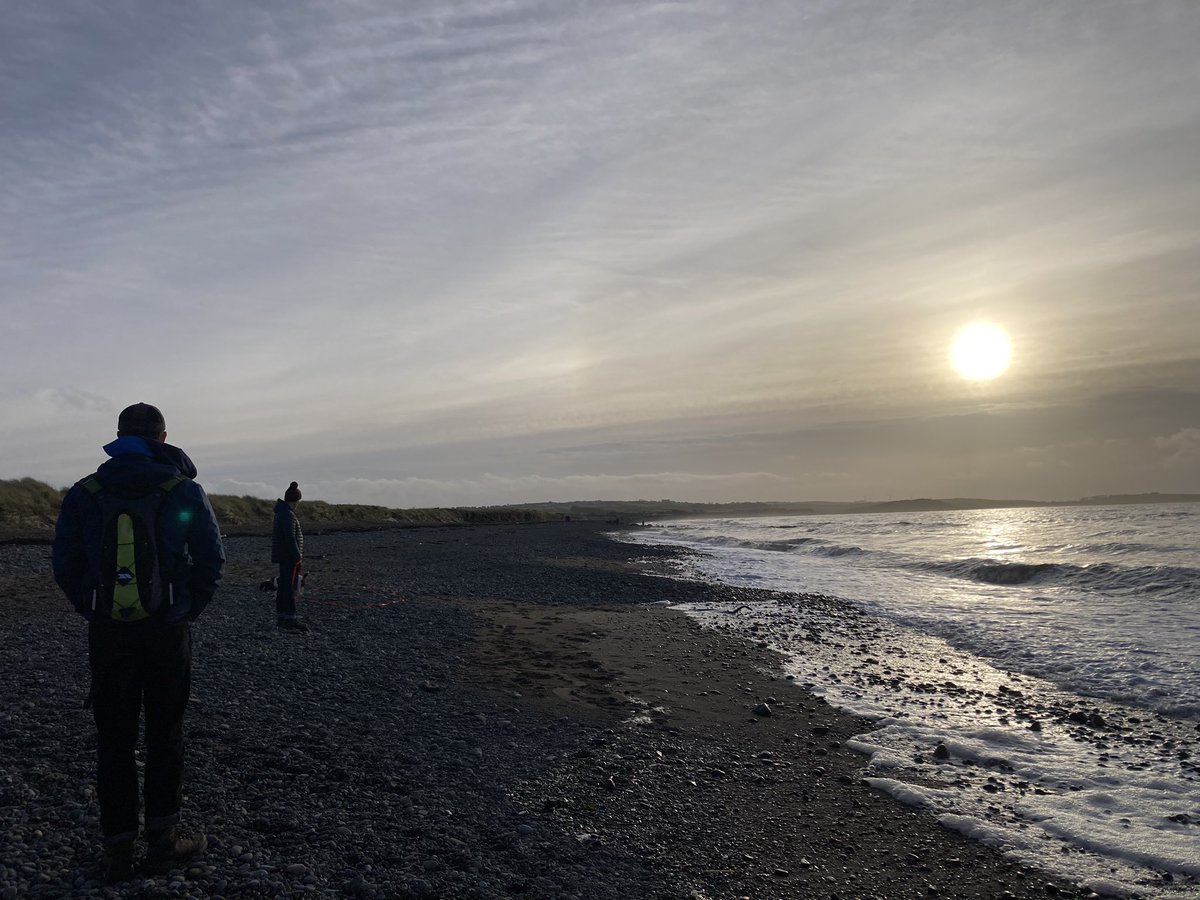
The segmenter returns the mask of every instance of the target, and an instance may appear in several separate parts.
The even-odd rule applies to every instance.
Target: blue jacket
[[[188,478],[164,496],[159,514],[159,529],[156,538],[160,567],[173,584],[174,602],[159,612],[159,621],[173,622],[196,619],[210,601],[223,574],[225,554],[215,513],[202,487],[193,480],[197,469],[182,448],[134,436],[119,437],[102,449],[112,458],[99,467],[95,475],[102,484],[113,485],[168,479],[180,473]],[[55,580],[78,612],[90,621],[92,589],[99,583],[102,523],[99,506],[94,496],[79,483],[66,492],[58,517],[52,551],[52,564]]]

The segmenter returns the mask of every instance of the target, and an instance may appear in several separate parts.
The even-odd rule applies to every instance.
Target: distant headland
[[[1101,495],[1066,501],[1042,501],[1015,499],[959,498],[921,498],[881,501],[818,501],[699,503],[668,500],[540,502],[511,505],[503,508],[585,519],[605,518],[625,521],[693,517],[729,517],[898,512],[1070,506],[1173,503],[1200,503],[1200,493],[1140,493]]]

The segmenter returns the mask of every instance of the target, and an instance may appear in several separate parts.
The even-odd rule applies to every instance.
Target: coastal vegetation
[[[460,508],[432,508],[400,509],[358,504],[332,504],[316,500],[303,502],[303,520],[306,531],[315,533],[324,530],[354,531],[396,527],[544,522],[560,519],[558,514],[530,509],[491,507],[482,509]],[[56,488],[32,478],[0,480],[0,540],[50,540],[65,488]],[[211,494],[210,499],[223,532],[228,535],[239,535],[269,533],[275,501],[254,497]]]

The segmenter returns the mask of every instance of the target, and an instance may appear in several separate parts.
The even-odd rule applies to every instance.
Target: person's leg
[[[184,840],[178,837],[176,828],[180,815],[184,766],[183,720],[190,692],[191,660],[191,632],[189,622],[150,625],[145,676],[146,739],[145,794],[145,818],[148,852],[144,868],[151,873],[163,873],[180,866],[203,851],[208,843],[203,833]]]
[[[279,569],[276,593],[277,622],[282,625],[288,620],[295,620],[296,616],[294,588],[292,579],[294,562],[290,561],[281,561],[279,565]]]
[[[98,621],[89,627],[89,660],[92,679],[91,698],[98,739],[97,793],[100,805],[104,852],[105,879],[111,882],[127,881],[133,874],[134,843],[138,833],[138,782],[134,755],[142,697],[141,626]]]
[[[191,632],[189,622],[150,625],[144,686],[146,755],[145,774],[145,820],[147,831],[160,830],[177,823],[181,804],[184,767],[183,719],[190,692],[191,664]]]
[[[307,626],[299,621],[296,612],[296,591],[297,561],[280,562],[279,567],[278,585],[276,594],[277,624],[282,630],[297,632],[307,632]]]
[[[101,810],[101,827],[107,844],[136,838],[138,827],[138,783],[134,756],[142,697],[141,692],[143,661],[141,657],[140,625],[102,622],[93,622],[89,629],[89,654],[92,682],[92,703],[98,738],[97,792]]]

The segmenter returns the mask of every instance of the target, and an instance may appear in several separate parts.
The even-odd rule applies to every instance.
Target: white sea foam
[[[927,792],[895,779],[877,777],[865,779],[871,786],[891,795],[900,802],[916,808],[927,809],[933,808],[934,805]]]
[[[839,707],[874,720],[872,730],[851,740],[850,746],[870,757],[871,783],[901,801],[936,812],[941,822],[1033,864],[1110,893],[1174,896],[1200,875],[1200,772],[1179,754],[1198,752],[1195,729],[1184,723],[1073,695],[1046,681],[1003,671],[942,641],[869,616],[829,621],[787,598],[733,614],[713,607],[689,610],[711,626],[748,632],[787,654],[792,679]],[[817,643],[808,636],[823,633],[832,637]]]
[[[742,632],[783,652],[795,683],[874,723],[850,744],[870,758],[870,783],[900,800],[934,811],[941,823],[1029,863],[1073,879],[1104,896],[1200,897],[1200,735],[1194,722],[1181,717],[1200,708],[1179,694],[1198,691],[1195,601],[1179,593],[1170,601],[1145,602],[1146,594],[1075,598],[1064,588],[1051,598],[1043,586],[985,584],[959,579],[969,597],[953,599],[945,583],[921,614],[914,596],[891,605],[900,613],[883,618],[889,578],[877,576],[871,551],[844,566],[838,584],[859,588],[855,606],[807,602],[790,595],[742,594],[734,603],[683,607],[708,626]],[[796,553],[725,548],[694,560],[697,574],[741,585],[791,590],[814,587],[759,565],[759,553],[776,558]],[[972,651],[999,627],[1014,631],[989,660]],[[943,513],[936,526],[923,529],[929,534],[962,533]],[[1164,645],[1182,655],[1178,672],[1158,649]],[[1017,587],[1023,598],[991,600],[992,593]],[[1120,637],[1120,631],[1136,620],[1140,633],[1136,641]],[[658,543],[665,529],[643,531],[639,539]],[[1085,622],[1087,602],[1098,605],[1102,613]],[[1155,621],[1165,608],[1171,612],[1162,631]],[[1126,649],[1107,660],[1104,654],[1125,643]],[[1010,548],[1019,546],[1008,518]],[[1135,535],[1137,544],[1154,544],[1144,535]],[[1095,688],[1086,697],[1077,688]]]

